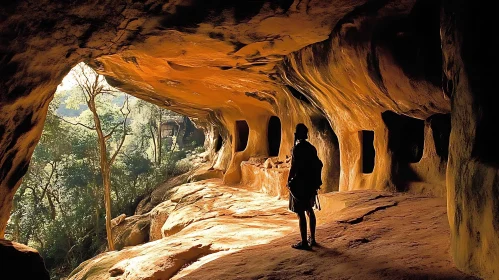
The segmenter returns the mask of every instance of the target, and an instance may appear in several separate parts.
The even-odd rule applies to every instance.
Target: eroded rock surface
[[[451,119],[453,127],[450,138],[449,155],[449,163],[447,167],[447,194],[449,223],[451,227],[451,252],[457,266],[467,272],[489,279],[499,279],[499,147],[496,142],[498,131],[496,127],[499,120],[499,112],[496,107],[497,95],[492,93],[496,87],[495,78],[498,74],[498,69],[488,70],[483,65],[498,65],[499,57],[492,54],[497,51],[498,40],[490,41],[473,31],[480,30],[479,34],[487,34],[493,30],[496,23],[492,12],[488,9],[483,9],[479,2],[467,1],[445,1],[441,26],[444,58],[444,70],[446,81],[446,89],[453,94],[453,105]],[[498,9],[498,4],[494,2],[493,7]]]
[[[291,249],[288,245],[300,238],[297,232],[273,241],[269,244],[251,247],[214,260],[187,274],[180,279],[204,279],[208,276],[214,279],[377,279],[381,280],[394,279],[478,279],[457,270],[450,257],[449,229],[446,217],[446,204],[444,199],[409,196],[386,196],[382,193],[356,192],[341,194],[336,198],[330,197],[330,202],[350,205],[326,219],[322,218],[322,225],[318,225],[317,234],[318,246],[311,251],[300,251]],[[390,201],[397,203],[389,207]]]
[[[372,189],[430,194],[448,198],[453,254],[459,268],[483,277],[498,278],[499,254],[499,184],[497,179],[499,151],[495,142],[499,118],[496,108],[495,86],[498,42],[494,38],[497,4],[480,1],[381,0],[209,1],[54,1],[5,1],[0,6],[0,238],[4,233],[14,194],[27,170],[31,156],[41,134],[48,105],[58,84],[73,66],[83,60],[106,77],[110,84],[138,97],[189,116],[207,132],[206,144],[211,167],[228,184],[264,182],[264,191],[281,196],[284,174],[252,165],[250,158],[275,158],[284,162],[293,144],[293,129],[297,123],[304,123],[310,128],[310,137],[324,163],[323,192]],[[143,211],[147,212],[157,205],[156,196],[143,204]],[[270,180],[257,176],[268,176],[281,184],[276,189],[268,188]]]
[[[121,279],[167,279],[178,273],[181,269],[203,258],[199,265],[209,259],[208,255],[217,254],[216,257],[253,245],[267,243],[292,231],[296,222],[287,210],[287,201],[242,189],[224,186],[219,178],[195,183],[189,183],[171,189],[171,197],[166,201],[158,205],[147,215],[150,216],[150,242],[145,244],[131,247],[126,247],[120,251],[107,252],[83,263],[71,273],[70,279],[107,279],[112,276]],[[122,221],[124,225],[129,220],[138,219],[143,216],[131,216]]]
[[[149,214],[139,215],[135,215],[127,218],[124,214],[112,220],[112,232],[114,240],[115,248],[120,251],[124,247],[129,246],[133,246],[148,242],[150,238],[149,234],[151,223],[151,219]]]
[[[157,240],[141,245],[102,254],[80,265],[71,275],[70,279],[205,279],[253,279],[257,278],[302,279],[475,279],[458,271],[450,260],[449,228],[446,219],[446,207],[444,198],[432,198],[373,191],[356,191],[333,193],[321,195],[323,210],[316,213],[319,225],[316,236],[320,246],[309,252],[293,250],[289,245],[299,240],[295,215],[286,210],[287,202],[270,196],[225,186],[218,179],[187,184],[174,188],[175,195],[152,210],[165,215],[152,223],[164,224],[151,229],[151,236],[160,236]]]

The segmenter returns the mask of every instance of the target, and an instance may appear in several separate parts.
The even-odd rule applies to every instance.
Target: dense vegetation
[[[67,274],[81,262],[106,250],[106,237],[104,199],[104,190],[100,162],[101,158],[93,116],[86,103],[83,92],[76,84],[66,89],[57,91],[49,109],[43,133],[33,155],[29,169],[14,199],[14,205],[7,230],[7,238],[37,248],[44,258],[53,278],[58,278]],[[186,122],[190,122],[187,118],[137,99],[115,90],[104,84],[107,92],[96,97],[95,104],[102,130],[107,137],[106,151],[108,158],[116,152],[116,158],[110,167],[112,218],[122,213],[132,215],[141,197],[152,190],[156,185],[171,176],[187,171],[189,167],[176,164],[180,159],[185,158],[187,150],[200,151],[201,141],[189,138],[189,134],[179,136],[188,144],[177,146],[175,137],[164,138],[161,134],[161,123],[169,119],[182,119]],[[100,83],[105,83],[105,79],[96,79]],[[119,147],[123,138],[123,145]]]

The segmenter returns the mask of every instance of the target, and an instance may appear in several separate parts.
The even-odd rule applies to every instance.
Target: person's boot
[[[297,243],[292,245],[291,247],[295,249],[302,250],[310,250],[311,248],[308,243],[309,242],[305,242],[301,241]]]
[[[315,238],[313,238],[310,236],[309,235],[307,242],[310,247],[317,246],[317,244],[315,240]]]

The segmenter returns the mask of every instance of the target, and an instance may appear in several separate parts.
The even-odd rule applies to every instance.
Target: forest
[[[159,184],[172,177],[187,172],[192,168],[185,156],[203,152],[203,137],[188,118],[126,94],[108,85],[105,79],[81,62],[67,76],[57,90],[50,105],[42,136],[35,150],[27,173],[14,199],[14,203],[6,234],[7,238],[36,248],[43,257],[53,279],[64,277],[81,262],[114,247],[110,233],[111,219],[121,214],[133,215],[138,202]],[[165,129],[164,123],[172,123],[183,129]]]

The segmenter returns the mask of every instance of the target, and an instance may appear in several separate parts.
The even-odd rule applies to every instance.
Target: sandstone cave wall
[[[286,186],[294,140],[294,133],[297,123],[304,123],[309,129],[309,141],[318,149],[318,155],[323,162],[323,185],[320,192],[339,191],[340,160],[338,140],[327,119],[321,112],[312,106],[307,99],[296,98],[293,94],[294,89],[289,87],[282,87],[283,96],[278,101],[279,106],[269,115],[262,119],[256,124],[259,131],[252,131],[257,137],[253,138],[254,145],[264,147],[260,154],[249,151],[252,155],[234,166],[241,169],[241,183],[253,189],[281,197],[287,197],[288,191]],[[269,136],[267,131],[269,120],[273,116],[279,118],[281,126],[281,136],[279,154],[274,157],[270,157],[267,142]]]
[[[488,279],[499,279],[499,146],[497,146],[499,113],[497,109],[497,86],[495,82],[498,72],[497,67],[486,67],[499,64],[497,53],[498,40],[487,35],[495,32],[497,24],[495,12],[498,7],[498,2],[490,3],[483,1],[443,1],[441,28],[446,89],[452,97],[452,111],[451,116],[452,128],[449,147],[449,160],[446,177],[447,185],[447,205],[449,222],[451,230],[451,253],[457,267],[469,273]]]
[[[189,116],[210,127],[213,168],[223,170],[225,182],[229,184],[263,182],[259,189],[278,195],[283,193],[284,175],[275,173],[290,154],[295,124],[302,122],[310,128],[310,140],[318,149],[321,159],[326,163],[324,191],[366,189],[411,191],[442,196],[444,172],[452,237],[452,252],[458,268],[488,278],[497,278],[499,260],[497,164],[499,153],[495,143],[498,119],[493,94],[496,70],[486,70],[483,65],[497,65],[497,40],[480,34],[493,34],[495,5],[481,1],[414,0],[404,1],[250,1],[177,1],[167,3],[132,1],[108,1],[79,3],[63,1],[13,1],[0,6],[0,154],[0,238],[4,232],[15,191],[19,186],[42,130],[48,105],[58,84],[75,64],[84,61],[106,77],[112,85],[145,100]],[[419,162],[402,161],[399,149],[390,144],[399,131],[386,123],[382,116],[387,111],[422,121],[424,148]],[[279,117],[282,129],[280,148],[271,168],[254,164],[256,158],[268,158],[267,123],[272,116]],[[446,138],[433,136],[447,129],[439,129],[437,117],[451,113],[451,127],[448,156],[440,149]],[[236,121],[246,120],[249,128],[247,148],[238,152]],[[372,169],[366,170],[366,151],[375,154]],[[278,187],[269,186],[273,178],[281,182]],[[218,133],[222,139],[222,145],[218,145]],[[408,180],[407,172],[416,179]]]
[[[441,91],[441,66],[440,41],[438,33],[439,19],[439,8],[426,1],[419,1],[410,8],[401,13],[396,2],[389,5],[377,5],[373,2],[367,3],[350,12],[335,26],[328,40],[307,47],[288,55],[281,66],[281,74],[284,80],[298,89],[317,105],[327,117],[338,137],[341,157],[340,190],[349,190],[370,188],[382,190],[410,189],[405,182],[397,179],[407,170],[420,175],[412,181],[424,184],[438,182],[441,187],[441,179],[445,171],[440,163],[441,159],[431,152],[431,137],[426,137],[426,142],[423,161],[404,167],[388,145],[394,133],[387,126],[381,115],[387,110],[423,121],[436,114],[448,113],[450,109],[450,99]],[[374,148],[375,152],[374,169],[371,173],[366,174],[362,169],[363,150],[362,131],[374,131]],[[442,187],[428,190],[431,194],[442,195]],[[427,176],[421,171],[425,169],[437,174]],[[415,62],[411,67],[407,62]]]

